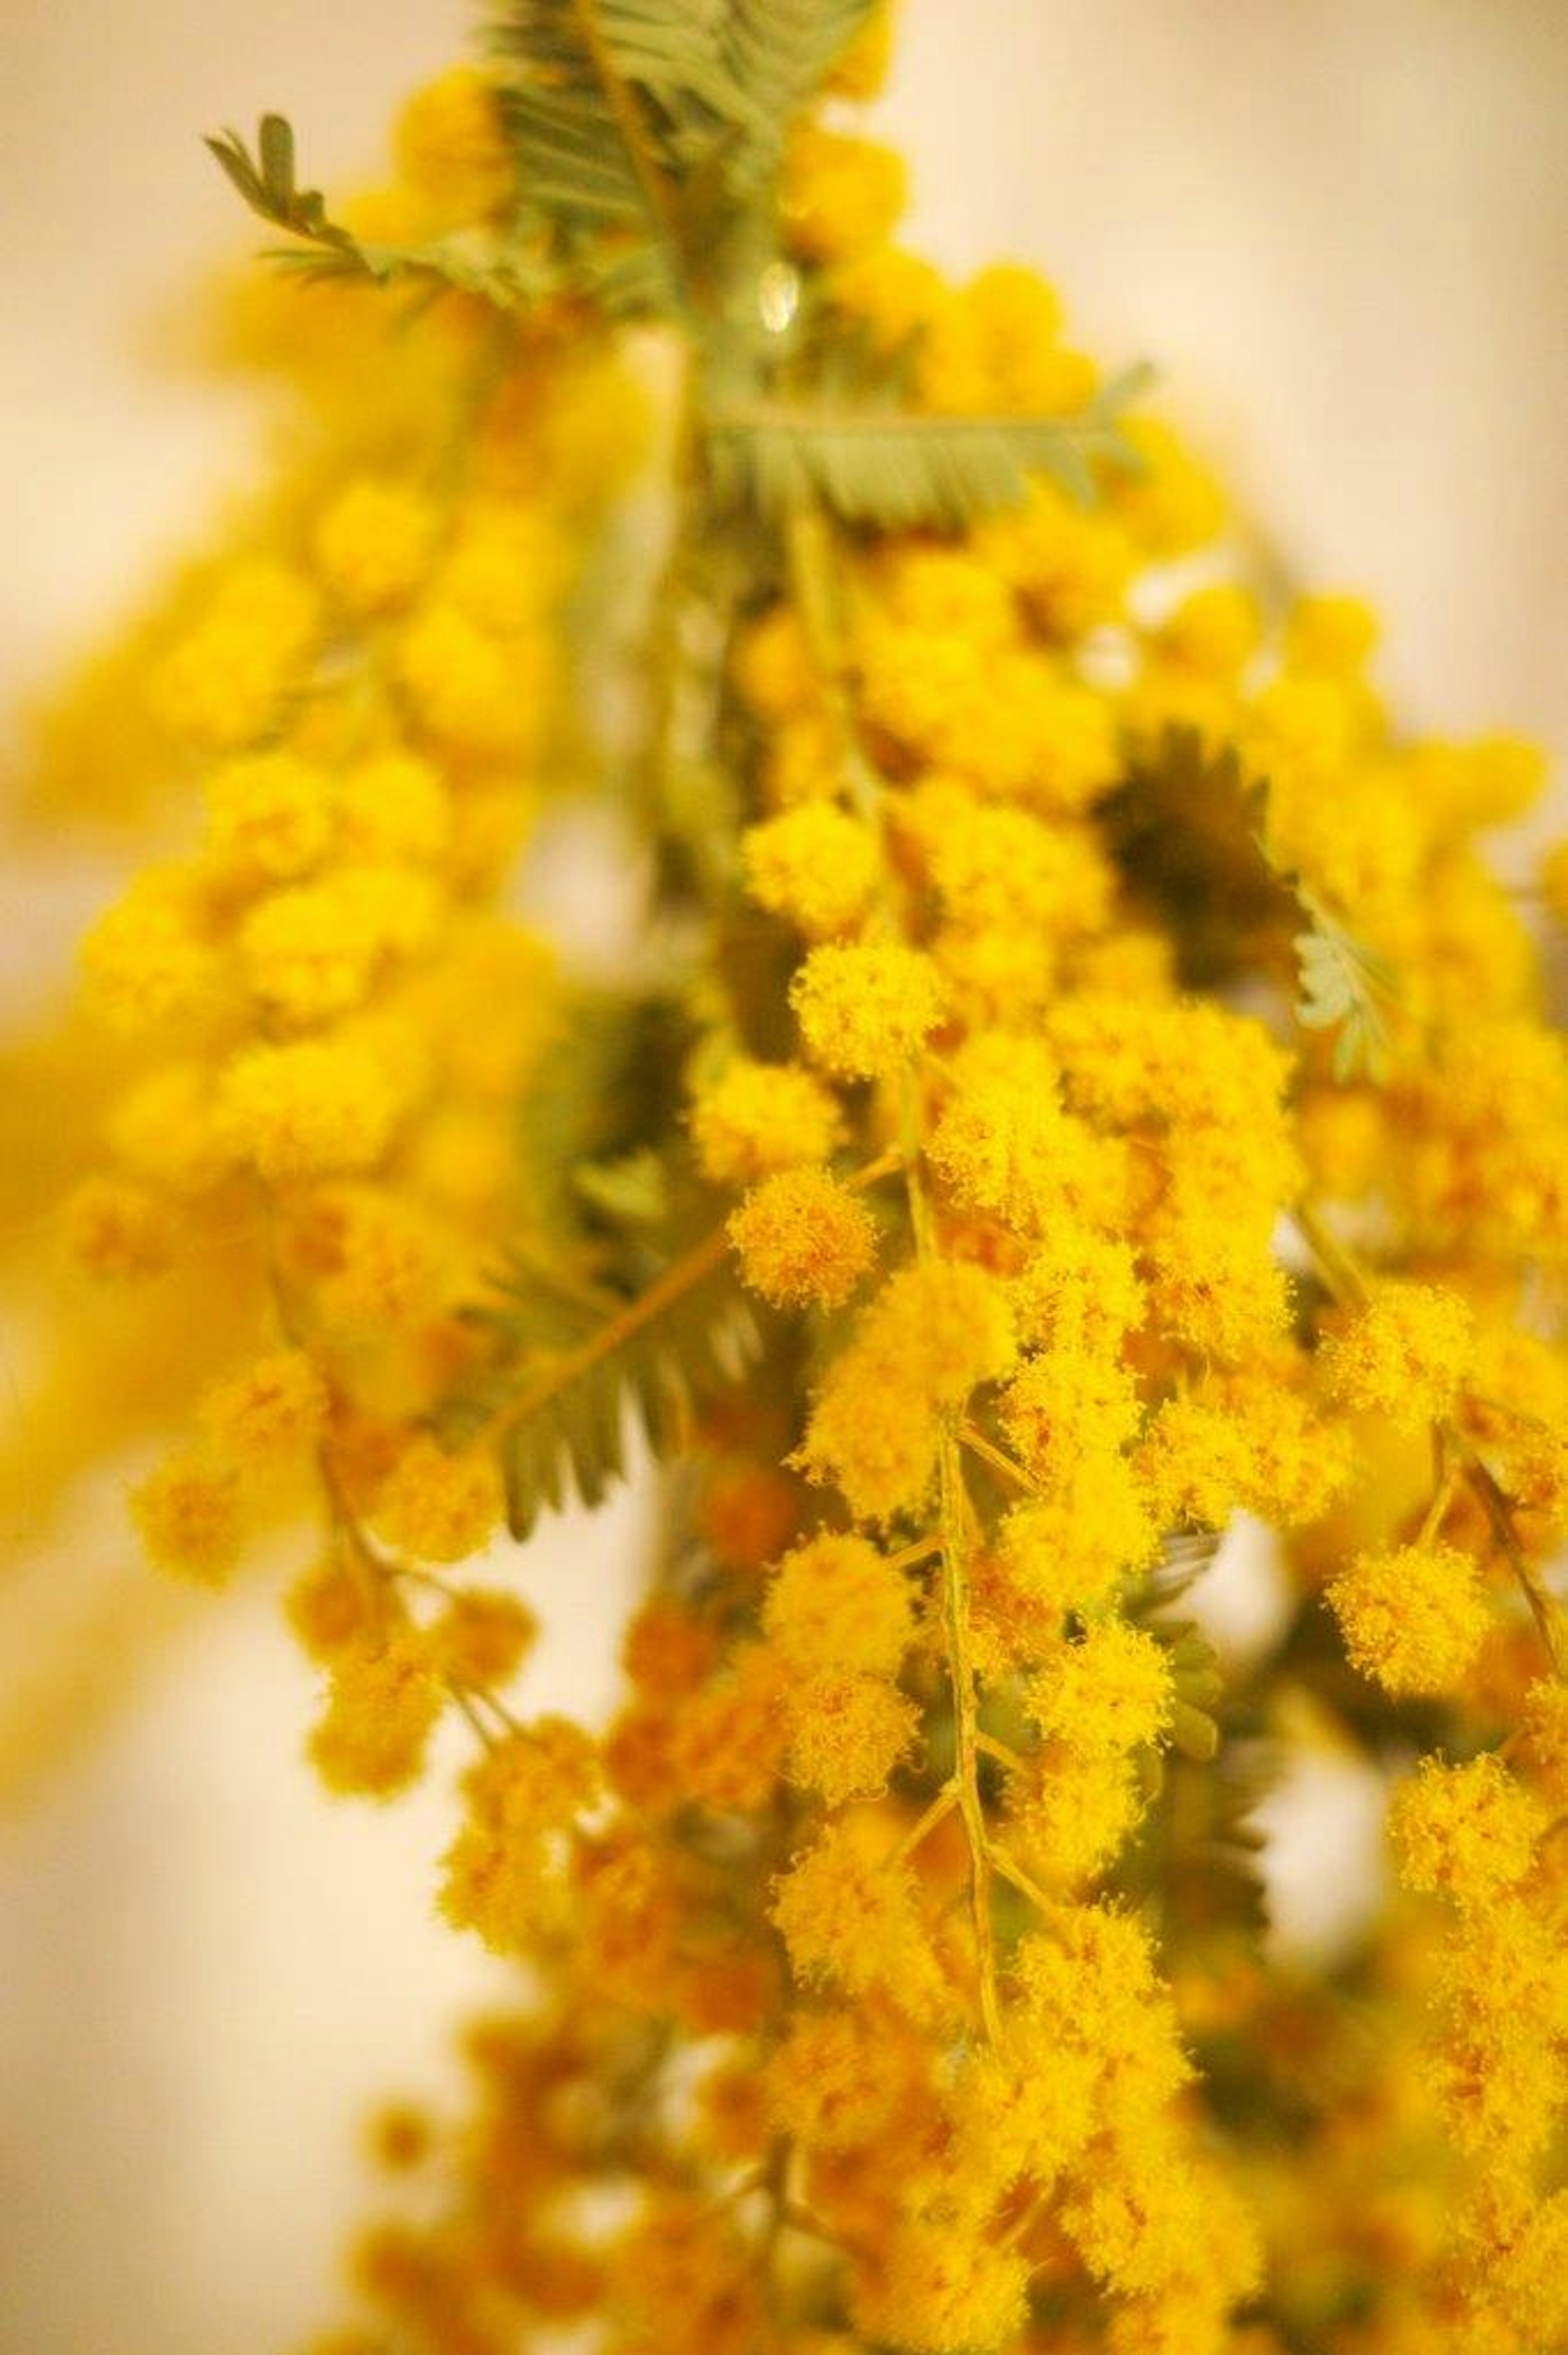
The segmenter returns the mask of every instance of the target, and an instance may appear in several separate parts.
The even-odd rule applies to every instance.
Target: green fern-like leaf
[[[1127,1607],[1128,1617],[1156,1637],[1169,1658],[1174,1694],[1171,1738],[1175,1750],[1193,1763],[1204,1763],[1218,1755],[1221,1731],[1212,1710],[1225,1690],[1214,1646],[1195,1620],[1169,1618],[1166,1614],[1213,1565],[1224,1533],[1215,1529],[1171,1534],[1165,1540],[1161,1561],[1143,1577]]]
[[[514,1370],[503,1368],[449,1412],[443,1425],[455,1439],[489,1438],[497,1450],[505,1485],[509,1527],[518,1539],[527,1537],[544,1510],[558,1509],[574,1496],[593,1507],[625,1476],[631,1433],[639,1426],[656,1457],[673,1452],[686,1433],[695,1401],[741,1377],[757,1346],[757,1327],[729,1270],[721,1239],[667,1271],[640,1295],[595,1321],[539,1275],[514,1273],[512,1298],[490,1313],[490,1321],[514,1344],[525,1334],[533,1343]],[[537,1340],[553,1327],[556,1346],[541,1349]]]
[[[791,123],[821,83],[833,63],[871,16],[876,0],[730,0],[720,37],[720,48],[730,86],[746,100],[747,111],[727,163],[731,183],[738,188],[755,188],[775,171]]]
[[[1297,934],[1293,943],[1299,962],[1300,989],[1296,1016],[1304,1028],[1335,1031],[1331,1065],[1336,1078],[1343,1083],[1363,1075],[1376,1081],[1386,1071],[1390,1037],[1385,1011],[1396,995],[1393,971],[1386,961],[1359,940],[1308,894],[1301,893],[1302,903],[1312,920],[1310,928]]]
[[[539,251],[513,236],[476,228],[407,248],[357,239],[328,217],[323,194],[296,185],[293,130],[283,117],[271,113],[261,118],[255,157],[232,130],[205,143],[248,206],[268,223],[299,241],[288,247],[270,250],[267,258],[297,275],[319,279],[362,278],[381,285],[418,281],[438,291],[443,286],[480,296],[501,310],[533,306],[558,282]]]
[[[1048,474],[1077,502],[1090,505],[1097,495],[1097,466],[1136,467],[1137,460],[1116,422],[1119,412],[1145,379],[1139,371],[1107,388],[1087,409],[1069,418],[930,418],[895,410],[832,413],[761,407],[716,419],[709,438],[710,461],[722,496],[775,519],[804,505],[821,505],[844,521],[895,528],[923,526],[957,529],[981,514],[1021,503],[1032,474]]]
[[[737,103],[717,50],[718,10],[713,0],[507,0],[492,20],[492,46],[509,72],[501,102],[517,165],[521,204],[558,239],[610,310],[620,315],[667,313],[680,305],[683,278],[682,181],[696,159],[712,146]],[[608,237],[609,255],[594,250]]]
[[[249,207],[273,227],[348,256],[358,250],[350,233],[327,217],[324,197],[318,190],[299,188],[296,178],[294,133],[287,119],[274,112],[261,117],[254,157],[238,133],[229,129],[203,142]]]

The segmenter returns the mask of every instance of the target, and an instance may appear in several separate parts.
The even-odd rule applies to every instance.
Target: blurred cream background
[[[1553,0],[906,0],[903,59],[881,123],[915,160],[914,237],[953,268],[1013,254],[1054,272],[1081,336],[1108,359],[1155,357],[1173,406],[1303,574],[1372,593],[1390,622],[1384,677],[1416,724],[1460,730],[1517,725],[1568,750],[1568,677],[1559,655],[1568,595],[1568,10]],[[0,2355],[271,2355],[328,2312],[333,2253],[357,2199],[353,2120],[382,2090],[440,2085],[447,2023],[495,1978],[428,1917],[430,1864],[447,1819],[439,1794],[388,1812],[325,1806],[296,1760],[311,1695],[264,1595],[257,1589],[187,1618],[111,1732],[0,1836]],[[311,170],[336,186],[372,170],[397,96],[454,53],[468,13],[450,0],[274,0],[249,8],[183,0],[9,0],[0,29],[1,405],[7,462],[0,480],[0,699],[6,707],[92,630],[244,464],[250,423],[237,396],[161,378],[148,364],[145,324],[203,259],[237,242],[235,209],[196,134],[286,107]],[[639,1517],[627,1501],[535,1547],[518,1574],[556,1632],[529,1689],[539,1705],[603,1706]],[[0,975],[14,1007],[42,986],[90,887],[62,863],[0,876]],[[1373,1836],[1364,1797],[1315,1790],[1318,1877],[1277,1892],[1285,1913],[1305,1909]]]

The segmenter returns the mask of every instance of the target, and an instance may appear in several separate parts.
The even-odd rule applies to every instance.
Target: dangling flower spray
[[[461,1718],[470,1746],[436,1893],[450,1925],[519,1965],[516,2009],[471,2030],[466,2112],[387,2111],[378,2153],[408,2188],[352,2245],[354,2319],[310,2355],[507,2355],[568,2343],[610,2355],[1534,2355],[1568,2343],[1567,1628],[1552,1571],[1568,1517],[1568,1072],[1527,924],[1477,850],[1537,789],[1528,747],[1411,739],[1372,682],[1372,616],[1351,597],[1279,594],[1213,481],[1150,408],[1141,373],[1104,378],[1032,271],[995,267],[956,287],[895,242],[904,166],[843,125],[880,78],[889,27],[869,0],[516,0],[494,9],[488,48],[404,111],[393,186],[335,210],[300,180],[287,123],[210,144],[281,250],[228,305],[228,350],[281,378],[290,430],[267,496],[87,674],[44,731],[39,806],[132,815],[161,849],[86,933],[80,1005],[36,1058],[62,1101],[97,1074],[62,1230],[79,1273],[37,1376],[51,1477],[160,1431],[129,1512],[160,1571],[216,1588],[258,1550],[293,1556],[281,1603],[321,1692],[309,1754],[328,1791],[387,1800],[419,1777],[438,1723]],[[1388,1776],[1393,1889],[1348,1950],[1314,1967],[1265,1940],[1253,1813],[1278,1743],[1307,1726]],[[531,1529],[574,1495],[593,1505],[649,1448],[661,1463],[662,1538],[622,1647],[623,1699],[596,1734],[529,1689]],[[511,912],[532,832],[593,805],[637,843],[648,886],[639,940],[608,979]],[[1261,1651],[1219,1652],[1182,1605],[1239,1516],[1277,1550],[1289,1600]]]

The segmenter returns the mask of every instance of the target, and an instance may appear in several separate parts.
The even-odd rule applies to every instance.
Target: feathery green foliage
[[[444,1420],[453,1436],[484,1434],[498,1450],[505,1484],[509,1528],[520,1539],[528,1535],[543,1509],[557,1509],[574,1494],[593,1506],[626,1474],[631,1429],[638,1425],[656,1456],[672,1453],[689,1431],[693,1407],[706,1392],[739,1378],[756,1348],[756,1323],[733,1278],[721,1233],[667,1267],[637,1295],[597,1316],[535,1267],[516,1265],[504,1280],[497,1304],[475,1314],[496,1340],[500,1363]]]
[[[321,191],[300,188],[296,181],[294,135],[287,118],[270,112],[261,118],[254,156],[232,129],[204,142],[249,207],[269,224],[302,242],[270,251],[269,258],[294,272],[320,278],[364,278],[381,285],[422,281],[480,296],[502,311],[527,308],[550,291],[556,281],[538,254],[515,239],[480,229],[471,229],[408,247],[359,240],[328,216]]]
[[[1113,380],[1085,410],[1065,418],[924,417],[891,410],[831,413],[764,406],[715,416],[708,436],[711,459],[721,494],[773,519],[800,505],[819,502],[843,521],[891,527],[959,527],[980,513],[1022,503],[1031,473],[1045,473],[1079,504],[1092,505],[1097,491],[1097,466],[1135,471],[1137,457],[1118,426],[1118,416],[1147,379],[1141,368]]]
[[[1297,934],[1293,943],[1299,960],[1300,995],[1296,1016],[1305,1028],[1337,1031],[1331,1057],[1334,1076],[1343,1083],[1364,1074],[1378,1078],[1386,1065],[1389,1040],[1384,1008],[1395,996],[1395,978],[1387,961],[1366,946],[1309,895],[1301,894],[1301,902],[1312,920],[1310,928]]]

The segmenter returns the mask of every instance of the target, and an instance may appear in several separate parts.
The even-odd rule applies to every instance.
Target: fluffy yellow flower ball
[[[153,1564],[178,1577],[210,1585],[221,1584],[238,1562],[245,1532],[244,1510],[235,1470],[197,1450],[183,1450],[169,1456],[132,1491],[130,1512]]]
[[[1397,1699],[1451,1691],[1473,1664],[1491,1621],[1471,1557],[1446,1544],[1414,1544],[1385,1553],[1359,1555],[1330,1586],[1325,1596],[1339,1623],[1351,1664]]]
[[[1351,1407],[1384,1413],[1401,1428],[1414,1432],[1448,1414],[1472,1366],[1475,1326],[1467,1305],[1455,1295],[1422,1284],[1389,1279],[1376,1284],[1345,1328],[1324,1343],[1321,1365],[1331,1392]]]
[[[694,1091],[689,1122],[694,1147],[703,1175],[720,1185],[749,1185],[776,1171],[825,1160],[842,1138],[842,1117],[834,1095],[812,1074],[793,1063],[769,1064],[737,1057]]]
[[[726,1231],[739,1261],[743,1281],[777,1308],[839,1305],[850,1295],[874,1261],[877,1226],[863,1203],[824,1171],[805,1168],[781,1172],[762,1180],[730,1216]]]
[[[853,928],[869,906],[880,875],[880,856],[875,837],[863,823],[829,801],[811,801],[752,827],[741,838],[741,852],[751,898],[810,938],[827,938]]]
[[[918,1722],[918,1710],[908,1698],[881,1677],[832,1668],[813,1676],[789,1692],[789,1710],[793,1729],[788,1761],[791,1778],[817,1792],[831,1807],[882,1791],[894,1769],[911,1748]]]
[[[908,1063],[941,1019],[943,992],[936,968],[921,953],[892,940],[824,945],[812,951],[796,975],[789,995],[807,1050],[812,1060],[835,1076],[863,1079],[888,1077]]]
[[[362,1040],[341,1035],[253,1048],[239,1055],[223,1073],[219,1085],[219,1119],[226,1141],[270,1181],[369,1168],[381,1158],[402,1107],[398,1087],[381,1059]]]
[[[500,1474],[489,1454],[449,1455],[431,1439],[420,1435],[410,1442],[378,1492],[373,1519],[374,1529],[393,1550],[422,1561],[453,1562],[478,1550],[493,1534],[501,1517],[503,1501]]]
[[[1054,1737],[1076,1753],[1122,1752],[1158,1742],[1170,1725],[1175,1700],[1173,1676],[1168,1651],[1149,1632],[1115,1617],[1090,1625],[1080,1642],[1061,1646],[1030,1683],[1028,1711],[1044,1736]]]
[[[1546,1818],[1539,1801],[1496,1756],[1485,1753],[1457,1766],[1430,1756],[1422,1760],[1414,1774],[1396,1791],[1389,1809],[1388,1830],[1403,1884],[1413,1891],[1443,1894],[1462,1907],[1486,1902],[1526,1875]]]
[[[418,586],[427,567],[436,530],[436,515],[428,502],[407,484],[366,475],[347,484],[319,518],[314,534],[314,553],[321,576],[343,604],[360,613],[385,611],[406,601]]]
[[[807,1671],[834,1668],[885,1676],[895,1674],[914,1635],[914,1593],[905,1574],[864,1540],[853,1534],[826,1532],[814,1537],[785,1557],[773,1574],[763,1604],[762,1625],[772,1646],[793,1668]]]

